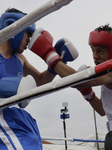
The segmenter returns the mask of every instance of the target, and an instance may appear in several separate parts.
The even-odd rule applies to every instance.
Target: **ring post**
[[[62,114],[60,116],[61,119],[63,119],[63,126],[64,132],[64,136],[66,139],[66,124],[65,119],[68,119],[69,118],[69,114],[65,114],[68,112],[67,105],[68,107],[68,102],[64,102],[66,103],[63,103],[63,107],[65,108],[60,110]],[[65,140],[65,150],[67,150],[67,141]]]

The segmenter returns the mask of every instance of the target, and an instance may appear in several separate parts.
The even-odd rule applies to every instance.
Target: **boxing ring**
[[[36,98],[37,99],[48,94],[50,94],[54,92],[58,92],[59,90],[63,90],[66,88],[70,87],[74,87],[75,88],[76,86],[89,81],[93,80],[97,77],[99,77],[102,75],[104,75],[112,71],[112,60],[110,60],[108,61],[96,66],[97,67],[93,66],[91,67],[79,72],[66,77],[56,80],[46,84],[35,88],[26,92],[13,96],[9,98],[4,99],[0,101],[0,109],[6,108],[6,107],[14,105],[26,100],[32,100]],[[0,31],[0,43],[1,43],[15,35],[23,30],[35,22],[49,14],[72,2],[72,0],[50,0],[45,4],[39,8],[38,8],[29,14],[22,18],[16,22],[12,24],[8,27]],[[66,141],[64,140],[75,142],[75,141],[80,142],[93,142],[104,143],[104,140],[87,140],[71,138],[66,138],[68,139],[63,138],[57,140],[61,140]],[[42,138],[45,140],[51,140],[51,138]]]

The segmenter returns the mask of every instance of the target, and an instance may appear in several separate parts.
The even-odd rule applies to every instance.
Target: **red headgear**
[[[89,40],[89,45],[97,45],[108,46],[110,50],[109,59],[111,59],[112,57],[112,33],[110,33],[106,31],[92,31],[91,33],[90,31]]]

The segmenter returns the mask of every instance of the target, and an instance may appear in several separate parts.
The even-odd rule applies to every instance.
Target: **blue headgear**
[[[7,12],[3,14],[2,15],[0,18],[0,30],[1,30],[6,27],[18,20],[25,16],[24,14],[20,13],[11,12]],[[9,39],[11,46],[13,50],[13,52],[16,52],[19,48],[23,38],[25,31],[27,31],[31,32],[31,34],[35,31],[36,27],[35,28],[35,24],[34,24],[30,26],[25,29],[13,37]]]

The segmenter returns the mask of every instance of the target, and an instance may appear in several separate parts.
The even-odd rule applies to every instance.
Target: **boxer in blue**
[[[65,64],[68,61],[72,61],[78,57],[78,53],[74,46],[69,40],[64,38],[60,40],[56,43],[55,48],[52,45],[53,39],[51,35],[46,31],[41,28],[37,30],[35,28],[35,24],[34,24],[24,30],[8,40],[0,44],[0,97],[2,100],[11,96],[18,94],[46,83],[51,82],[54,78],[57,73],[62,77],[77,72]],[[29,104],[29,100],[21,103],[20,104],[5,108],[0,111],[0,149],[5,150],[20,150],[18,149],[25,150],[42,150],[42,142],[36,121],[30,114],[23,109]],[[22,53],[27,47],[29,43],[29,49],[31,49],[34,53],[36,48],[42,54],[39,54],[45,61],[48,65],[48,69],[41,73],[29,63],[25,57]],[[21,18],[27,14],[13,8],[8,10],[0,16],[0,30],[1,30],[13,23]],[[34,35],[30,42],[30,40],[33,33]],[[62,58],[61,56],[64,50],[64,54]]]

